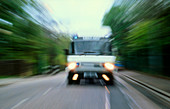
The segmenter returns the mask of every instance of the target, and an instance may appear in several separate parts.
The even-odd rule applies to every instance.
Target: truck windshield
[[[72,50],[73,48],[74,50],[72,51],[75,51],[71,54],[80,55],[107,55],[111,54],[111,50],[110,43],[105,41],[75,41],[77,42],[73,42]]]

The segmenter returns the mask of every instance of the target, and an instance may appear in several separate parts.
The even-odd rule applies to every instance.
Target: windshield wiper
[[[95,52],[83,52],[86,53],[97,53]]]

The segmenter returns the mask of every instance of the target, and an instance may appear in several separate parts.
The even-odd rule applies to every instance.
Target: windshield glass
[[[84,54],[89,55],[87,54],[91,55],[95,54],[93,55],[99,55],[100,53],[100,55],[104,54],[102,55],[107,54],[107,55],[111,52],[110,48],[110,44],[108,42],[102,41],[76,41],[78,42],[74,42],[74,51],[75,53],[73,54]]]

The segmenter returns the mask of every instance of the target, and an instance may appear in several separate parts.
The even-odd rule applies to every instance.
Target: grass
[[[0,79],[11,78],[17,78],[21,76],[13,75],[2,75],[4,76],[0,76]]]

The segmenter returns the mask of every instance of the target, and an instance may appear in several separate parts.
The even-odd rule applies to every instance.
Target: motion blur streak
[[[117,109],[136,109],[135,104],[143,109],[170,109],[169,102],[167,103],[170,91],[170,70],[169,66],[170,54],[170,27],[169,23],[170,15],[170,0],[0,0],[0,109],[85,109],[104,109],[107,107]],[[68,63],[73,62],[70,67],[74,72],[68,68],[66,61],[69,59]],[[78,41],[82,38],[84,41]],[[106,7],[110,7],[107,11]],[[75,40],[71,39],[75,36]],[[101,29],[101,22],[103,26]],[[109,85],[107,87],[102,85]],[[65,70],[69,72],[61,71]],[[162,93],[163,91],[168,93]],[[93,42],[90,37],[94,40]],[[140,87],[145,86],[146,88]]]
[[[0,0],[0,11],[1,9],[0,16],[0,70],[1,68],[0,75],[3,76],[26,76],[43,73],[47,65],[48,66],[52,66],[57,64],[63,66],[65,65],[65,56],[63,50],[64,49],[68,48],[69,42],[69,35],[65,33],[60,33],[57,21],[55,21],[41,3],[37,0]]]
[[[168,60],[170,60],[170,40],[169,33],[170,29],[169,27],[169,23],[170,15],[169,17],[170,7],[170,1],[168,0],[115,0],[113,5],[111,9],[106,13],[103,19],[103,25],[108,26],[112,29],[112,35],[111,35],[113,47],[115,47],[115,51],[117,52],[117,60],[122,62],[125,68],[144,72],[156,75],[159,75],[170,76],[169,69],[169,64]]]

